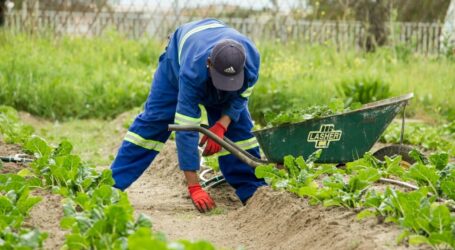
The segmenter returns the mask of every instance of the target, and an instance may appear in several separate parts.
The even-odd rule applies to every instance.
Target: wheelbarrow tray
[[[302,156],[306,158],[318,149],[322,149],[321,157],[316,161],[319,163],[345,163],[358,159],[371,149],[388,126],[395,117],[405,106],[413,96],[413,93],[405,95],[387,99],[367,104],[359,109],[335,115],[307,120],[302,122],[287,124],[275,127],[259,130],[253,132],[257,139],[267,159],[271,162],[282,163],[285,156],[290,155],[295,157]]]

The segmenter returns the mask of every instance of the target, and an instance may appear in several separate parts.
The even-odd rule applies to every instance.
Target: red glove
[[[202,155],[205,156],[213,155],[221,150],[221,146],[213,140],[208,138],[208,136],[204,135],[200,142],[199,146],[203,146],[207,141],[207,144],[204,150]],[[224,138],[224,135],[227,130],[220,122],[216,122],[209,130],[215,134],[222,139]]]
[[[204,213],[209,211],[216,207],[215,203],[214,202],[207,192],[206,192],[201,188],[200,184],[194,184],[188,186],[188,190],[193,203],[199,211],[199,212]]]

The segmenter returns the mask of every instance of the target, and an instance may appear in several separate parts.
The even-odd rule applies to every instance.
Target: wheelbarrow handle
[[[214,141],[219,144],[225,149],[247,164],[252,167],[256,167],[260,165],[270,164],[270,162],[259,159],[255,157],[246,151],[237,146],[234,142],[225,137],[222,139],[208,129],[202,125],[201,126],[193,125],[181,125],[171,124],[167,127],[169,131],[194,131],[199,132],[207,136]]]

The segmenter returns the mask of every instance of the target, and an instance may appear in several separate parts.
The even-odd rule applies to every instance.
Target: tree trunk
[[[0,0],[0,27],[4,26],[5,22],[6,8],[6,0]]]
[[[364,36],[359,39],[360,46],[369,52],[373,52],[377,47],[385,45],[387,41],[388,32],[387,23],[390,17],[390,0],[361,0],[357,2],[356,13],[357,19],[362,22],[362,26],[365,31]]]
[[[445,53],[450,53],[454,55],[455,55],[455,0],[451,0],[451,2],[448,9],[443,28],[442,35],[442,39],[443,43],[442,48]]]

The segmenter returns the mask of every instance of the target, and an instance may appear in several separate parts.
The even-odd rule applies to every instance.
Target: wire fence
[[[23,0],[6,13],[5,27],[16,32],[42,33],[47,32],[59,36],[63,35],[80,36],[98,36],[107,30],[113,29],[134,39],[146,36],[164,40],[180,24],[194,20],[210,17],[218,18],[257,41],[270,41],[287,42],[292,41],[304,44],[329,44],[335,46],[340,50],[359,48],[366,42],[368,26],[360,22],[342,21],[310,21],[305,18],[305,13],[312,12],[311,8],[305,5],[305,1],[292,0],[282,1],[245,1],[230,0],[231,4],[221,1],[210,0],[192,1],[120,0],[113,1],[101,0],[72,1],[50,0],[45,1],[31,0]],[[439,52],[443,42],[442,35],[442,23],[408,23],[390,22],[386,24],[388,36],[387,44],[391,46],[406,46],[415,52],[425,54],[433,54]]]

